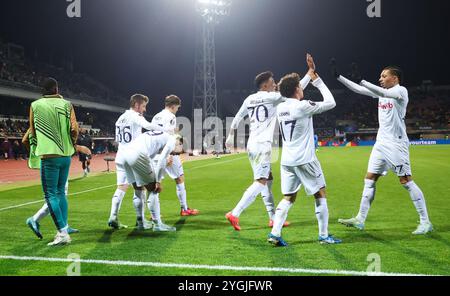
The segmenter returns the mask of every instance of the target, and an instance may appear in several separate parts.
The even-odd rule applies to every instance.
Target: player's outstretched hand
[[[350,79],[356,83],[358,83],[358,84],[362,81],[362,77],[360,73],[359,68],[357,63],[353,62],[351,65],[351,75]]]
[[[313,58],[311,54],[307,53],[306,58],[306,60],[309,70],[315,71],[316,69],[315,64]]]
[[[337,63],[335,58],[331,58],[329,63],[330,67],[331,74],[336,78],[337,78],[341,75],[340,74],[337,68]]]

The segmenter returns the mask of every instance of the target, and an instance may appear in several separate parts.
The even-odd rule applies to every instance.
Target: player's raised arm
[[[300,84],[303,90],[308,86],[310,82],[313,77],[313,75],[315,72],[315,64],[312,56],[308,53],[306,57],[306,59],[308,67],[308,71],[306,75],[301,79]]]
[[[348,79],[341,75],[340,74],[337,68],[337,64],[335,59],[334,58],[330,60],[330,66],[331,74],[340,82],[349,89],[354,92],[362,95],[369,96],[375,98],[379,98],[376,94],[372,92],[368,89]]]
[[[334,97],[331,92],[321,78],[317,76],[317,77],[312,83],[320,92],[323,97],[324,101],[322,102],[316,102],[308,101],[308,103],[303,106],[305,106],[302,111],[312,115],[317,114],[319,114],[332,109],[336,106],[336,103]]]
[[[362,95],[369,96],[373,98],[377,98],[379,97],[378,95],[367,88],[363,86],[357,84],[350,80],[346,78],[341,75],[339,75],[337,79],[340,82],[349,89],[354,92]]]
[[[400,100],[404,98],[403,89],[403,88],[399,86],[395,86],[389,89],[382,88],[364,80],[362,80],[360,84],[367,89],[380,97],[389,98]]]

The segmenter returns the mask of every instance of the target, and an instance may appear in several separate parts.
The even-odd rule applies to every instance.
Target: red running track
[[[22,159],[16,160],[12,159],[6,160],[1,159],[0,162],[0,186],[3,184],[9,184],[20,181],[29,181],[40,180],[39,170],[33,170],[28,168],[27,161]],[[110,153],[109,155],[104,154],[94,155],[92,156],[90,168],[91,168],[91,172],[101,172],[107,170],[107,165],[104,159],[106,156],[111,157],[115,157],[115,154]],[[78,156],[72,157],[72,162],[69,175],[69,178],[80,177],[83,173],[81,162],[79,162]],[[109,166],[111,171],[115,171],[115,166],[114,162],[109,162]]]

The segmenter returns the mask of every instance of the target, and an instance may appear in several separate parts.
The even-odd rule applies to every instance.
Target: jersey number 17
[[[284,121],[280,122],[280,129],[282,136],[282,137],[285,142],[290,141],[288,142],[292,141],[293,132],[295,127],[296,121],[297,120],[294,120],[290,121]],[[289,134],[289,140],[287,140],[286,135],[287,134]],[[291,127],[286,127],[289,126]]]

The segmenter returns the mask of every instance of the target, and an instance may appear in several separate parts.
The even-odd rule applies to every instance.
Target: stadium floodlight
[[[192,106],[194,119],[196,110],[202,110],[202,119],[209,117],[217,118],[218,114],[217,105],[216,73],[215,62],[215,28],[225,16],[229,14],[231,4],[232,0],[196,0],[196,9],[202,19],[200,31],[197,40],[195,63],[194,85],[193,94],[193,104]],[[194,132],[194,137],[199,137],[199,143],[203,143],[203,131],[201,126],[197,126],[197,128]]]
[[[215,24],[219,23],[222,18],[228,15],[231,4],[231,0],[197,0],[196,3],[197,10],[204,19],[208,24]]]

